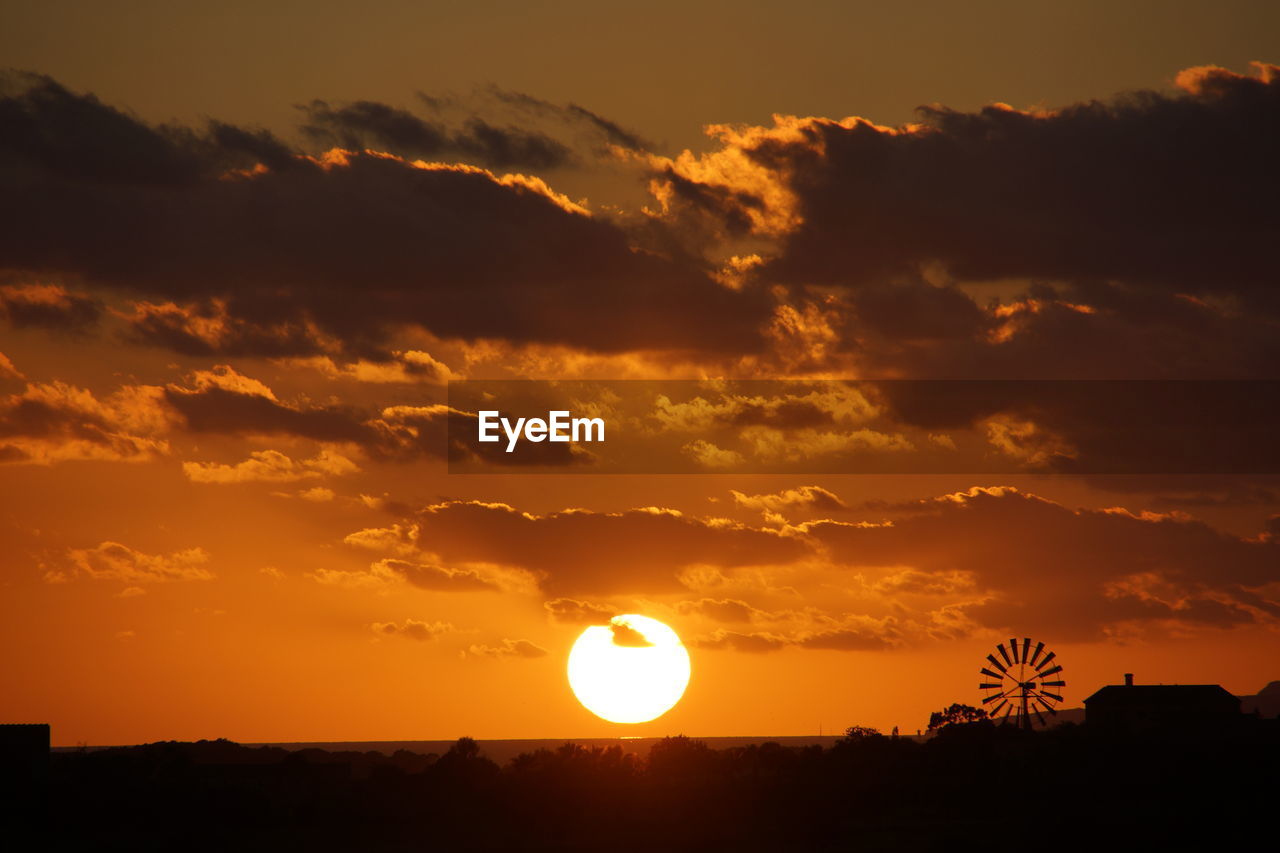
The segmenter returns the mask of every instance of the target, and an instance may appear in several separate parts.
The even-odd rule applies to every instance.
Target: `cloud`
[[[24,214],[0,234],[0,266],[68,276],[138,298],[140,306],[132,323],[134,335],[183,351],[315,356],[323,342],[351,358],[385,360],[393,336],[407,329],[427,331],[439,338],[567,345],[604,352],[653,348],[731,353],[759,348],[773,299],[760,288],[732,291],[715,280],[707,263],[689,253],[638,245],[629,232],[558,194],[535,176],[494,173],[475,166],[414,161],[379,152],[331,151],[321,156],[264,157],[261,136],[148,125],[87,95],[72,93],[47,78],[26,77],[0,99],[0,128],[0,188]],[[468,132],[492,153],[505,131],[474,123]]]
[[[690,644],[696,648],[719,650],[731,650],[749,653],[761,653],[780,650],[789,644],[785,637],[766,632],[754,632],[746,633],[724,630],[718,630],[709,636],[694,638]]]
[[[791,562],[810,552],[806,543],[779,533],[726,522],[702,520],[661,509],[635,509],[613,514],[576,509],[541,515],[520,511],[506,504],[475,501],[448,501],[428,506],[413,516],[412,526],[392,538],[402,544],[406,539],[449,565],[488,564],[524,570],[534,575],[543,591],[555,597],[595,594],[678,592],[686,588],[680,578],[683,571],[697,565],[731,568]],[[376,531],[364,531],[361,535],[377,537]]]
[[[515,453],[506,453],[503,442],[479,443],[475,412],[461,410],[441,404],[427,406],[398,405],[384,408],[380,416],[367,423],[378,435],[376,452],[394,458],[409,459],[424,455],[444,457],[451,462],[479,460],[491,465],[522,467],[529,466],[565,466],[589,463],[591,457],[574,444],[545,442],[539,443],[523,442]]]
[[[735,599],[720,599],[705,598],[695,601],[682,601],[677,606],[677,611],[686,614],[698,614],[719,622],[730,623],[744,623],[752,621],[757,615],[762,615],[760,611],[743,601]]]
[[[205,567],[210,555],[202,548],[197,547],[164,555],[151,555],[113,541],[105,541],[95,547],[87,549],[70,549],[67,554],[73,566],[81,573],[95,580],[116,580],[131,584],[173,581],[211,580],[215,575]]]
[[[334,451],[325,449],[312,459],[294,460],[284,454],[273,450],[253,451],[248,459],[233,465],[215,463],[183,462],[183,471],[189,480],[199,483],[224,484],[251,482],[293,482],[303,479],[350,474],[359,470],[358,466],[348,458]],[[326,497],[320,499],[332,499],[332,491]]]
[[[413,350],[391,352],[389,359],[384,361],[357,360],[338,364],[330,356],[318,356],[284,360],[289,366],[311,368],[331,379],[348,379],[359,382],[379,384],[398,383],[412,383],[443,384],[456,377],[449,367],[426,352]]]
[[[204,132],[170,125],[151,126],[90,96],[73,93],[48,76],[7,71],[0,80],[0,160],[34,174],[42,173],[75,182],[95,182],[120,186],[181,186],[261,162],[277,168],[291,163],[293,158],[282,155],[285,147],[264,131],[246,131],[213,121]],[[32,209],[28,214],[45,215]]]
[[[730,650],[756,654],[781,650],[787,647],[814,650],[839,651],[880,651],[896,647],[905,639],[894,617],[877,619],[866,616],[846,614],[838,618],[811,610],[802,613],[763,615],[787,622],[769,630],[755,631],[741,631],[718,629],[711,634],[695,637],[692,643],[695,647],[717,650]]]
[[[818,486],[801,486],[776,493],[768,494],[748,495],[736,490],[729,491],[736,504],[752,509],[764,511],[779,512],[796,509],[836,512],[850,509],[834,492]]]
[[[697,439],[684,445],[683,452],[690,456],[701,466],[712,469],[722,469],[739,467],[745,462],[745,458],[736,451],[720,447],[703,439]]]
[[[653,147],[634,131],[627,130],[617,123],[575,103],[558,105],[526,93],[491,86],[486,90],[489,95],[502,102],[517,109],[543,116],[550,116],[567,123],[584,126],[598,134],[609,144],[624,149],[639,151]]]
[[[466,592],[498,590],[499,586],[495,581],[472,569],[457,569],[393,557],[376,560],[365,570],[333,570],[322,568],[309,573],[310,578],[321,584],[386,593],[396,585],[406,582],[421,589],[439,592]],[[367,535],[353,534],[344,540],[349,544],[387,551],[389,543]],[[391,550],[409,552],[413,549],[391,546]]]
[[[555,621],[566,624],[585,625],[606,625],[617,614],[617,610],[570,598],[557,598],[543,602],[544,607]]]
[[[23,375],[13,364],[9,357],[0,351],[0,379],[24,379]]]
[[[23,392],[0,398],[0,461],[43,465],[72,460],[93,460],[141,462],[168,454],[169,444],[163,437],[171,427],[174,418],[163,403],[162,390],[153,386],[128,385],[100,399],[87,389],[56,381],[51,383],[30,383]]]
[[[14,328],[40,327],[66,331],[83,331],[97,322],[102,312],[102,304],[95,298],[70,292],[58,285],[27,284],[22,285],[0,285],[0,315]]]
[[[165,404],[179,417],[175,418],[190,432],[246,436],[290,436],[330,444],[353,444],[378,460],[409,461],[429,456],[454,461],[475,458],[506,466],[561,466],[581,463],[588,458],[567,443],[530,444],[519,453],[505,454],[500,444],[479,443],[474,425],[476,413],[460,411],[441,404],[424,406],[398,405],[370,411],[343,404],[315,405],[306,400],[283,401],[263,382],[242,374],[227,365],[216,365],[212,370],[196,371],[183,383],[170,383],[159,391]],[[314,459],[295,462],[274,451],[262,451],[236,466],[188,462],[184,467],[189,477],[229,483],[239,477],[299,479],[304,476],[344,473],[355,470],[352,463],[333,449],[325,449]]]
[[[220,364],[211,371],[196,371],[189,385],[170,384],[163,389],[164,400],[181,415],[190,431],[248,435],[289,435],[324,442],[350,442],[371,446],[377,443],[376,431],[362,422],[361,412],[349,407],[292,405],[279,401],[269,387],[259,381],[238,373],[228,366]]]
[[[621,617],[616,617],[608,623],[612,634],[612,643],[617,646],[630,647],[649,647],[654,645],[645,635],[630,625],[620,620]]]
[[[812,341],[814,352],[850,359],[863,375],[1147,377],[1274,376],[1280,353],[1274,330],[1280,302],[1272,285],[1274,260],[1269,235],[1280,223],[1274,203],[1280,176],[1269,142],[1280,103],[1280,77],[1275,66],[1258,63],[1253,77],[1214,68],[1191,69],[1178,75],[1179,93],[1139,91],[1050,110],[1020,111],[998,103],[970,113],[934,105],[920,108],[920,122],[897,128],[880,127],[864,119],[778,116],[772,127],[710,127],[718,146],[706,154],[648,159],[664,214],[673,221],[718,221],[720,234],[763,236],[771,245],[747,278],[792,288],[797,308],[819,304],[841,344]],[[1020,283],[1025,292],[1008,301],[972,289],[995,282]]]
[[[729,187],[733,174],[717,162],[740,157],[753,165],[755,184],[742,179],[738,188],[776,217],[788,218],[784,253],[768,264],[775,278],[846,286],[916,272],[924,262],[941,262],[959,278],[985,280],[1017,276],[1115,278],[1212,289],[1222,282],[1264,282],[1271,273],[1270,247],[1258,230],[1275,216],[1269,201],[1276,173],[1267,139],[1280,93],[1275,66],[1260,65],[1254,78],[1220,70],[1180,74],[1181,94],[1137,92],[1108,101],[1090,101],[1051,111],[1021,111],[997,104],[969,114],[937,106],[920,108],[922,123],[898,129],[880,127],[861,119],[778,118],[774,128],[713,129],[724,147],[701,160],[670,164],[668,168],[703,187]]]
[[[375,622],[369,626],[376,635],[388,637],[399,636],[418,641],[433,641],[446,634],[454,632],[454,627],[451,623],[441,622],[430,623],[410,618],[400,622]]]
[[[827,520],[800,525],[813,539],[822,544],[836,563],[858,568],[895,567],[894,575],[881,582],[881,591],[933,595],[951,591],[966,617],[987,628],[1039,631],[1072,640],[1098,639],[1126,625],[1155,627],[1163,623],[1226,627],[1245,621],[1269,621],[1280,609],[1260,592],[1280,579],[1280,553],[1275,542],[1237,537],[1178,514],[1134,513],[1124,509],[1073,509],[1010,487],[976,488],[916,503],[915,512],[886,524],[856,524]]]
[[[1271,436],[1280,417],[1280,408],[1274,402],[1278,385],[1274,380],[1250,381],[1193,380],[1173,381],[1017,381],[976,379],[963,382],[925,380],[875,383],[864,387],[884,404],[899,423],[925,429],[965,429],[985,433],[987,447],[1024,468],[1082,473],[1115,474],[1175,472],[1187,474],[1274,472],[1280,464]],[[1222,431],[1223,422],[1234,425],[1229,435]]]
[[[480,657],[503,658],[522,658],[529,659],[543,657],[548,654],[547,650],[525,639],[519,639],[513,640],[504,638],[498,646],[481,645],[477,644],[469,646],[468,653],[473,656]]]
[[[461,129],[450,129],[438,122],[419,117],[405,110],[377,102],[362,100],[339,106],[316,100],[300,107],[307,119],[301,131],[322,146],[359,150],[370,148],[408,156],[436,159],[453,158],[499,168],[551,169],[573,164],[575,157],[565,144],[542,133],[510,126],[499,127],[480,117],[470,117]]]
[[[397,575],[418,588],[436,591],[473,591],[498,589],[497,584],[472,570],[451,568],[393,558],[385,558],[372,565],[371,569],[375,574],[386,573]]]
[[[161,347],[184,355],[201,356],[252,356],[278,358],[325,357],[318,354],[343,347],[339,342],[328,340],[316,324],[298,316],[280,316],[257,318],[235,316],[223,298],[208,298],[179,305],[171,301],[155,303],[144,300],[134,301],[132,315],[123,315],[126,323],[125,339],[131,342]]]
[[[298,497],[306,501],[319,503],[332,501],[335,497],[334,491],[328,488],[316,486],[305,490],[298,491]]]

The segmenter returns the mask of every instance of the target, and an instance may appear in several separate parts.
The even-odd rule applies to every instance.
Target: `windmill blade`
[[[1052,675],[1063,670],[1063,666],[1058,665],[1038,673],[1038,677],[1041,678]]]
[[[1002,708],[1004,708],[1007,702],[1002,702],[993,708],[989,713],[989,717],[993,718],[998,715]]]
[[[1056,653],[1051,652],[1042,659],[1040,663],[1036,665],[1036,669],[1040,671],[1040,668],[1048,664],[1056,657]]]
[[[1040,726],[1046,726],[1046,722],[1039,710],[1035,710],[1033,709]]]
[[[997,649],[1007,665],[1012,665],[1013,662],[1005,648],[1004,643],[997,644]]]
[[[1029,647],[1031,642],[1030,638],[1024,638],[1021,653],[1021,658],[1023,663],[1028,663],[1028,655]]]
[[[982,700],[982,704],[986,704],[1006,697],[1003,693],[996,693],[998,694],[993,694],[987,697]]]
[[[1034,666],[1038,658],[1043,651],[1045,644],[1042,642],[1038,642],[1029,662]]]
[[[1005,713],[1003,716],[1002,721],[1007,721],[1008,719],[1015,709],[1016,706],[1010,705],[1009,709],[1005,711]]]
[[[1053,699],[1058,702],[1062,702],[1063,698],[1061,695],[1050,693],[1046,691],[1042,691],[1042,695],[1049,698]]]
[[[983,690],[990,689],[1002,689],[1002,683],[995,683],[983,682],[978,685],[979,689]]]
[[[1041,687],[1062,687],[1066,686],[1066,682],[1061,680],[1056,681],[1048,681],[1042,682]]]
[[[1007,674],[1007,668],[1003,665],[992,655],[988,654],[986,659],[1003,674]]]
[[[984,667],[980,669],[980,673],[994,679],[1000,680],[1003,678],[1002,674],[997,673],[990,670]]]
[[[1014,663],[1023,663],[1019,658],[1018,642],[1016,638],[1011,638],[1009,642],[1013,660]]]

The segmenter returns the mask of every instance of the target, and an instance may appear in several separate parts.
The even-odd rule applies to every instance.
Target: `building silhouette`
[[[1104,686],[1085,700],[1086,722],[1091,729],[1107,733],[1128,735],[1209,733],[1229,728],[1241,719],[1241,700],[1219,685],[1135,685],[1132,674],[1125,674],[1125,684]]]

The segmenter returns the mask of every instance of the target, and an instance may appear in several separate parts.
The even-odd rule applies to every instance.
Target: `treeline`
[[[44,806],[27,815],[40,826],[41,842],[25,849],[300,851],[521,850],[926,850],[980,847],[1054,850],[1070,844],[1095,843],[1108,850],[1126,842],[1142,849],[1199,838],[1219,849],[1235,835],[1269,828],[1280,739],[1272,721],[1218,737],[1117,740],[1094,737],[1083,727],[1067,725],[1045,732],[1025,732],[984,722],[946,727],[925,743],[855,729],[832,749],[764,744],[718,751],[683,736],[660,741],[642,758],[615,748],[586,748],[572,744],[521,755],[501,767],[486,758],[475,741],[463,738],[442,755],[249,748],[228,741],[172,742],[52,756]]]

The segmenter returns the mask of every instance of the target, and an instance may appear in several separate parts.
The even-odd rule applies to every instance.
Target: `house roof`
[[[1219,685],[1107,685],[1084,700],[1086,707],[1091,703],[1106,705],[1232,705],[1238,707],[1239,699]]]

